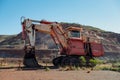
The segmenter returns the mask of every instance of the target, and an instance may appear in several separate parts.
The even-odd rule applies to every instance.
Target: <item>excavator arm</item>
[[[28,19],[24,19],[23,23],[22,21],[23,32],[22,30],[22,35],[24,42],[24,51],[25,49],[24,63],[23,61],[24,65],[25,65],[29,67],[29,66],[33,67],[36,66],[34,67],[38,66],[37,59],[36,61],[35,54],[35,46],[36,32],[40,32],[48,34],[50,34],[52,38],[58,47],[59,47],[64,53],[67,48],[67,38],[68,38],[67,36],[60,25],[56,22],[50,22],[43,20],[40,21]]]

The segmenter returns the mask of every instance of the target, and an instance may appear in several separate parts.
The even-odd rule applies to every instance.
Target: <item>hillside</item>
[[[6,48],[12,46],[14,47],[15,45],[19,46],[21,43],[20,44],[21,40],[21,34],[16,34],[18,35],[0,35],[0,48]]]
[[[113,59],[119,59],[120,61],[120,34],[112,32],[109,32],[102,30],[101,29],[90,26],[82,25],[74,23],[67,23],[61,22],[61,24],[63,27],[64,28],[71,26],[78,27],[83,27],[84,29],[85,30],[91,32],[91,31],[95,33],[97,36],[97,38],[101,38],[104,46],[105,55],[108,56],[103,58],[105,59],[111,59],[115,60]],[[35,48],[40,49],[44,49],[42,48],[47,49],[52,49],[57,48],[52,39],[50,36],[51,35],[40,33],[36,33],[37,38],[36,39],[36,43],[37,47]],[[0,43],[0,47],[11,47],[12,45],[12,48],[22,48],[23,46],[23,42],[21,37],[21,33],[17,34],[19,35],[13,36],[9,36],[9,38],[6,38],[0,37],[1,41]],[[5,46],[5,45],[9,45],[10,46]]]
[[[3,40],[11,39],[9,38],[13,37],[17,35],[0,35],[0,42],[5,41]]]

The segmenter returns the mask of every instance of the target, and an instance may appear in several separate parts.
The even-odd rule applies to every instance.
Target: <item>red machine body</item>
[[[61,55],[72,55],[85,56],[87,53],[85,46],[86,42],[83,41],[83,40],[76,38],[71,38],[69,39],[68,40],[68,47],[66,51],[66,54],[64,54],[64,51],[61,51]],[[93,42],[89,43],[91,47],[91,53],[93,57],[99,57],[104,55],[103,45],[100,43],[96,43]]]
[[[91,44],[91,48],[93,57],[99,57],[104,55],[103,45],[99,43],[96,43],[92,42]]]
[[[68,40],[69,48],[68,46],[68,51],[67,55],[78,55],[81,56],[79,55],[84,56],[86,55],[84,47],[84,43],[83,40],[76,38],[71,38]]]

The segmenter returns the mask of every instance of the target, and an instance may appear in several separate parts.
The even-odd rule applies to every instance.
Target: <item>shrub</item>
[[[120,67],[120,63],[118,62],[114,63],[112,63],[112,67]]]
[[[90,64],[92,67],[97,65],[98,64],[102,64],[103,62],[103,61],[95,58],[94,59],[90,59]]]
[[[80,58],[81,66],[85,66],[86,64],[86,60],[84,56],[81,56]]]
[[[50,69],[51,68],[47,67],[46,66],[45,71],[49,71]]]
[[[120,68],[111,68],[110,70],[112,71],[116,71],[120,72]]]

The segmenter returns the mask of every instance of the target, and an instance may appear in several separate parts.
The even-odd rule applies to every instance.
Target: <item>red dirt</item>
[[[70,71],[60,71],[57,69],[50,69],[50,71],[45,71],[44,69],[40,70],[42,69],[34,70],[19,70],[19,71],[15,69],[0,69],[0,80],[120,80],[120,74],[119,72],[107,71],[90,71],[90,72],[89,74],[87,70]]]

